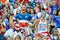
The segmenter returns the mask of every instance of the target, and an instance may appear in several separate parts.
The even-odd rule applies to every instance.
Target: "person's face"
[[[19,35],[18,37],[17,35],[16,40],[20,40]]]
[[[22,13],[25,13],[26,12],[26,8],[27,7],[23,6],[21,8]]]
[[[17,8],[19,6],[16,4],[14,4],[14,8]]]
[[[31,9],[27,8],[27,12],[30,12],[30,10]]]
[[[58,34],[58,30],[54,30],[54,34]]]
[[[5,14],[3,14],[2,17],[3,21],[5,18]]]
[[[49,16],[49,20],[52,20],[52,16]]]
[[[35,10],[31,9],[31,13],[34,13],[34,11]]]

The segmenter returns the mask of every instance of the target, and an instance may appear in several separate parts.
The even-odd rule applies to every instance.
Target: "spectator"
[[[58,10],[54,10],[53,12],[53,16],[54,14],[56,17],[57,11]]]
[[[15,16],[15,18],[20,20],[27,20],[27,21],[31,21],[32,20],[32,17],[31,14],[29,14],[26,12],[26,7],[24,5],[21,7],[21,13],[20,13]],[[30,27],[26,27],[27,29],[26,31],[29,33],[27,35],[29,35],[30,34],[30,31],[29,30],[30,30]],[[18,16],[21,15],[21,17]],[[23,17],[22,17],[23,16]],[[36,21],[35,21],[36,22]],[[24,22],[23,23],[24,23]],[[28,29],[29,29],[29,30]]]
[[[38,2],[36,4],[35,11],[37,14],[40,10],[39,11],[40,8],[40,4]]]
[[[51,34],[52,40],[58,40],[58,31],[55,27],[52,31],[52,36]]]
[[[30,7],[27,7],[27,13],[31,14],[30,13]]]
[[[55,28],[59,31],[58,32],[59,35],[60,33],[59,29],[60,31],[60,20],[59,22],[60,18],[60,1],[58,0],[1,0],[0,3],[0,22],[1,20],[0,25],[1,23],[0,27],[1,25],[0,29],[0,33],[1,35],[4,34],[4,36],[8,38],[8,39],[15,40],[16,37],[16,40],[25,40],[27,36],[28,40],[33,40],[33,38],[34,38],[36,39],[37,37],[35,38],[35,37],[36,35],[34,34],[41,34],[39,32],[43,33],[41,32],[47,32],[47,30],[50,34],[52,30],[53,28]],[[45,38],[46,34],[45,36],[41,37],[40,36],[37,40],[41,40],[39,39],[44,40],[45,40]],[[58,33],[53,32],[55,33],[52,33],[52,40],[54,36],[54,39],[56,35],[54,35]],[[22,27],[20,30],[21,25],[23,26],[27,26],[26,27]],[[22,21],[22,23],[18,23],[21,21]],[[21,39],[19,39],[19,37],[20,35]],[[58,39],[59,40],[60,39],[60,35]],[[23,22],[26,21],[27,21],[27,23]],[[40,29],[39,26],[42,26]],[[57,31],[55,30],[53,30],[53,31]],[[19,36],[17,35],[18,33],[19,35]],[[17,27],[18,26],[20,27]],[[39,30],[41,31],[38,31]]]
[[[58,10],[58,6],[56,2],[54,1],[52,6],[51,4],[51,14],[53,14],[53,10]]]
[[[52,20],[52,15],[49,15],[48,24],[48,25],[50,28],[50,35],[52,30],[54,27],[55,29],[55,25],[53,21]]]
[[[14,17],[17,13],[18,7],[18,4],[15,3],[12,10],[13,10]]]
[[[7,20],[5,13],[4,15],[3,13],[2,17],[3,23],[6,28],[6,30],[10,29],[9,24],[8,18]]]
[[[46,4],[47,8],[46,9],[49,13],[50,14],[51,13],[51,9],[50,4],[48,1]]]
[[[60,21],[58,20],[60,17],[60,13],[59,9],[57,13],[58,15],[59,16],[54,16],[53,19],[55,21],[56,25],[55,26],[57,29],[60,35],[59,27],[60,25],[59,26]]]
[[[0,20],[0,34],[4,34],[6,30],[6,28],[3,24],[3,22],[1,18]]]
[[[12,40],[12,34],[14,31],[14,24],[12,19],[10,18],[12,20],[9,21],[10,29],[6,31],[7,32],[3,35],[6,37],[10,39],[11,37],[11,40]]]

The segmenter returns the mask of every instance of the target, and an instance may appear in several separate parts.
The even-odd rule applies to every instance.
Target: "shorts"
[[[25,32],[26,30],[28,36],[30,33],[30,27],[25,27]]]

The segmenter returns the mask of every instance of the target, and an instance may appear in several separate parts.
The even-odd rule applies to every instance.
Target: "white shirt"
[[[14,17],[16,15],[17,9],[18,8],[14,9],[13,10]]]
[[[13,32],[13,29],[10,28],[9,31],[8,29],[4,35],[5,36],[9,37],[7,36],[9,36],[10,38]]]
[[[18,33],[12,29],[10,27],[9,31],[8,29],[4,35],[5,36],[9,37],[13,37],[14,39],[18,34],[21,38],[21,40],[23,40],[23,36],[20,31],[19,33],[18,31]]]

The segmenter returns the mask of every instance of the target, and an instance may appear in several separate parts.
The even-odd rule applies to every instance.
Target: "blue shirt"
[[[7,19],[6,19],[2,22],[4,22],[6,26],[6,30],[10,29],[9,23]]]
[[[28,13],[22,14],[23,13],[18,13],[15,17],[16,19],[23,20],[32,20],[32,16]]]
[[[58,10],[58,6],[56,5],[57,6],[51,5],[51,13],[52,15],[54,10]]]
[[[56,16],[54,16],[53,19],[54,20],[56,24],[56,28],[60,28],[60,17]]]

